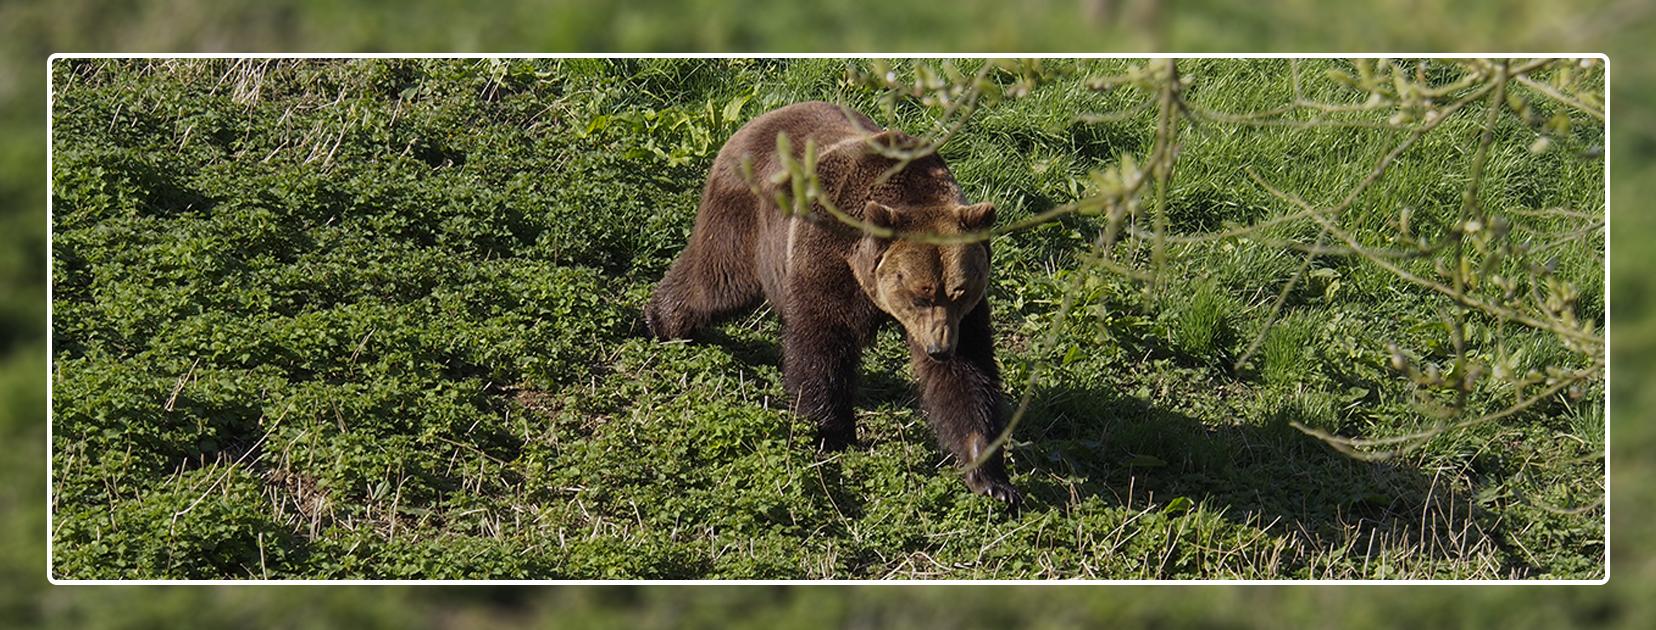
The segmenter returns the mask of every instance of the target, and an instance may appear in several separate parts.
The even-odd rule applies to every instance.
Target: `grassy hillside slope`
[[[1014,515],[966,492],[918,414],[898,333],[888,329],[863,364],[862,448],[825,458],[809,448],[810,427],[784,411],[775,318],[766,309],[735,319],[700,343],[651,343],[640,334],[637,310],[688,235],[702,178],[722,140],[758,112],[803,99],[838,100],[877,114],[879,94],[847,82],[844,60],[82,61],[54,65],[53,266],[54,564],[58,577],[299,578],[1600,578],[1604,564],[1602,387],[1459,433],[1384,462],[1359,462],[1288,426],[1291,421],[1341,435],[1402,436],[1427,426],[1407,382],[1388,367],[1392,342],[1428,360],[1447,357],[1438,300],[1355,258],[1322,257],[1287,302],[1283,321],[1265,331],[1272,301],[1304,257],[1282,243],[1316,238],[1310,221],[1286,222],[1252,238],[1174,247],[1159,291],[1120,273],[1070,274],[1103,221],[1079,215],[996,240],[992,295],[1001,360],[1014,398],[1035,365],[1046,370],[1010,452],[1029,506]],[[1009,223],[1086,195],[1089,172],[1151,150],[1154,110],[1080,124],[1084,115],[1131,109],[1138,93],[1087,90],[1084,77],[1118,73],[1131,62],[1102,60],[979,114],[942,150],[971,199],[996,201]],[[1187,124],[1167,200],[1169,229],[1183,234],[1257,222],[1293,212],[1243,173],[1248,168],[1318,204],[1338,201],[1403,134],[1394,129],[1266,127]],[[1546,152],[1531,152],[1536,132],[1509,116],[1496,128],[1483,199],[1553,249],[1555,273],[1579,286],[1582,318],[1604,321],[1603,233],[1538,209],[1603,212],[1602,127],[1579,115]],[[1362,236],[1382,243],[1405,205],[1422,233],[1445,229],[1458,205],[1482,109],[1475,104],[1410,151],[1345,217]],[[1294,97],[1285,60],[1184,62],[1192,104],[1231,113],[1271,109]],[[1481,326],[1468,343],[1490,352],[1523,348],[1523,369],[1576,362],[1555,338],[1516,327]],[[1355,95],[1320,73],[1345,64],[1312,64],[1314,96],[1334,103]],[[936,112],[901,102],[888,123],[924,133]],[[1515,393],[1491,386],[1471,397],[1477,414],[1510,405]],[[1057,320],[1058,304],[1069,286],[1080,286],[1076,307]],[[1151,253],[1124,243],[1121,259],[1143,266]],[[1056,326],[1062,345],[1043,349],[1034,340]],[[1232,367],[1261,334],[1256,361]]]

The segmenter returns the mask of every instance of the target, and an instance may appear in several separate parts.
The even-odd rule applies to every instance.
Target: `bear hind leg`
[[[732,313],[755,305],[761,297],[761,290],[750,261],[745,265],[727,255],[721,260],[703,254],[693,247],[686,250],[657,286],[644,310],[645,324],[654,338],[662,340],[682,339]]]

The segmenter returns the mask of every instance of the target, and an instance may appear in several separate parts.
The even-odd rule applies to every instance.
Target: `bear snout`
[[[953,356],[954,348],[935,343],[928,345],[925,350],[928,356],[936,361],[945,361],[949,359]]]
[[[928,356],[935,361],[946,361],[952,357],[955,350],[957,338],[957,332],[945,316],[939,316],[927,323],[928,334],[921,337],[923,348]]]

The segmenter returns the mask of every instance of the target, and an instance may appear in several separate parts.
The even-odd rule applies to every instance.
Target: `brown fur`
[[[772,176],[783,168],[775,152],[778,133],[788,134],[797,152],[811,139],[819,148],[817,172],[826,196],[837,207],[869,223],[904,232],[954,234],[988,228],[995,214],[990,204],[968,204],[943,161],[934,155],[915,160],[881,184],[877,179],[896,162],[870,149],[870,143],[910,143],[900,132],[882,131],[863,114],[825,102],[806,102],[768,112],[741,128],[718,153],[704,190],[691,240],[654,292],[644,314],[652,335],[664,339],[683,338],[723,317],[766,300],[780,313],[784,326],[784,381],[798,411],[817,423],[824,448],[839,449],[855,442],[853,403],[861,351],[884,321],[897,320],[905,330],[924,408],[941,445],[963,463],[976,459],[1003,427],[1001,385],[993,353],[988,300],[989,249],[986,243],[944,245],[876,238],[836,220],[817,208],[806,217],[788,217],[775,206]],[[974,490],[1015,505],[1021,498],[1008,481],[1001,452],[967,475],[967,484]],[[756,196],[741,173],[744,158],[749,159],[761,193]]]

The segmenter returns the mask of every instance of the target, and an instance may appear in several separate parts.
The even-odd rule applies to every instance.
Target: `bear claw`
[[[1001,502],[1011,508],[1017,508],[1021,505],[1022,499],[1021,493],[1008,483],[1000,482],[993,482],[982,492],[988,496]]]
[[[976,471],[968,474],[967,481],[968,485],[974,492],[988,496],[1014,509],[1020,506],[1022,499],[1022,495],[1008,480],[989,478]]]

